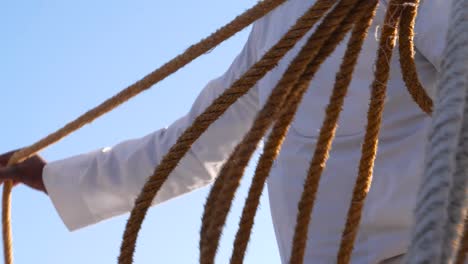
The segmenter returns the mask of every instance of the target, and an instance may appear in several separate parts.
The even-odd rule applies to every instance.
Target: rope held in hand
[[[92,109],[60,129],[35,143],[15,153],[11,158],[8,165],[14,165],[24,160],[50,145],[57,142],[78,129],[113,109],[140,93],[148,89],[157,83],[186,65],[198,57],[211,50],[225,40],[229,38],[286,1],[287,0],[265,0],[260,2],[240,15],[208,37],[193,45],[184,52],[165,64],[161,67],[149,74],[139,81],[131,85],[114,96],[110,98],[98,106]],[[4,256],[5,264],[13,264],[13,256],[11,226],[11,191],[13,186],[12,182],[9,181],[4,184],[2,207],[2,223]]]
[[[214,262],[222,231],[235,194],[245,169],[259,142],[268,130],[272,128],[255,172],[236,235],[230,263],[239,264],[243,262],[263,187],[300,103],[318,69],[351,30],[352,31],[343,60],[337,75],[313,157],[310,164],[299,204],[290,263],[295,264],[303,263],[307,240],[309,223],[312,219],[312,212],[319,181],[329,155],[338,121],[360,52],[376,11],[378,0],[317,0],[284,36],[205,110],[179,138],[155,169],[136,200],[125,229],[118,264],[132,264],[136,241],[147,211],[156,195],[167,178],[193,144],[213,122],[217,120],[224,112],[280,62],[287,52],[293,48],[320,19],[322,22],[308,40],[276,86],[262,109],[258,114],[250,130],[236,147],[222,168],[207,199],[200,234],[200,264],[210,264]],[[414,60],[414,26],[419,0],[390,0],[381,35],[368,114],[368,120],[357,178],[336,262],[343,264],[349,263],[358,229],[362,210],[371,180],[385,99],[386,87],[390,71],[390,59],[399,35],[400,62],[402,74],[410,95],[424,112],[431,115],[433,105],[419,81]],[[192,46],[182,54],[56,132],[13,155],[8,165],[18,163],[104,114],[168,76],[285,2],[285,0],[264,0],[259,3],[207,38]],[[2,212],[5,264],[13,264],[11,236],[10,205],[12,182],[7,182],[4,187]],[[459,260],[464,258],[468,238],[464,238],[460,247]]]

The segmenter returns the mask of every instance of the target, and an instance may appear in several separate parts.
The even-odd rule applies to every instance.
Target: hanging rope
[[[33,144],[15,153],[11,158],[7,166],[16,164],[24,160],[50,145],[60,140],[85,125],[120,105],[136,95],[148,89],[155,84],[186,65],[201,55],[207,52],[246,27],[258,19],[262,17],[287,0],[265,0],[260,2],[237,17],[232,21],[218,30],[210,36],[190,47],[186,51],[165,64],[163,66],[149,74],[139,81],[131,85],[103,103],[87,112],[75,120],[69,123],[62,128]],[[11,226],[11,192],[13,184],[10,180],[4,183],[2,207],[2,223],[4,256],[5,264],[13,264],[13,256]]]
[[[416,65],[414,59],[415,54],[414,45],[414,28],[419,4],[419,0],[405,0],[402,4],[402,12],[400,17],[399,30],[399,55],[403,79],[411,96],[418,106],[426,113],[430,115],[432,113],[433,103],[431,98],[427,94],[420,82],[417,74]]]
[[[359,164],[358,175],[354,189],[344,231],[343,232],[337,262],[341,264],[349,263],[357,234],[364,202],[370,187],[374,163],[377,151],[378,138],[384,106],[387,84],[390,72],[390,62],[396,41],[398,23],[401,11],[401,0],[393,0],[389,2],[385,19],[383,24],[379,48],[375,65],[375,79],[372,84],[371,99],[367,117],[367,125],[362,148],[362,156]]]
[[[200,233],[201,236],[200,241],[200,250],[206,249],[205,242],[212,243],[212,239],[207,239],[205,235],[210,227],[212,218],[216,216],[213,212],[215,203],[223,190],[227,178],[234,177],[225,172],[235,165],[235,169],[243,170],[243,167],[238,164],[226,164],[222,169],[217,180],[216,180],[205,205],[205,210],[202,219],[202,227]],[[335,1],[323,0],[314,4],[300,20],[309,21],[307,27],[303,27],[302,38],[323,15],[328,10],[334,5]],[[279,89],[289,89],[297,80],[303,70],[304,64],[308,64],[308,59],[301,61],[299,57],[294,63],[296,65],[289,67],[285,74],[286,78],[282,78],[277,87]],[[240,151],[237,147],[229,161],[240,156],[236,152]],[[255,142],[250,142],[249,145],[257,146],[259,140],[255,140]],[[267,121],[272,122],[268,118],[272,117],[272,115],[267,114]],[[256,126],[255,124],[261,121],[255,121],[253,127]],[[240,145],[247,145],[247,143],[239,144]],[[250,130],[254,132],[254,127]],[[272,108],[269,104],[268,108]],[[311,48],[308,46],[307,50]],[[245,142],[247,138],[242,141]],[[202,257],[203,253],[199,256]]]
[[[286,101],[285,106],[280,116],[277,120],[265,145],[263,153],[259,160],[244,207],[238,230],[235,238],[234,247],[231,257],[231,264],[238,264],[242,263],[250,236],[253,223],[263,188],[272,166],[273,162],[278,154],[284,138],[293,119],[296,111],[306,90],[309,86],[310,81],[313,77],[323,61],[332,53],[338,44],[342,41],[346,34],[351,28],[352,23],[366,12],[372,15],[373,13],[369,6],[374,8],[377,2],[364,0],[359,4],[358,9],[352,10],[338,28],[322,47],[313,62],[309,63],[308,67],[299,81],[294,88],[292,93]],[[348,51],[348,54],[359,54],[358,50],[351,48],[352,47],[359,49],[359,42],[355,40],[356,36],[361,36],[359,25],[354,31],[349,42],[349,49],[355,52]],[[337,82],[334,89],[333,102],[339,97],[338,93],[345,94],[342,90],[346,83],[345,78],[337,78]],[[340,108],[338,101],[336,103],[337,108]],[[344,62],[343,65],[348,65],[348,62]],[[329,106],[335,105],[335,103],[330,103]],[[353,60],[351,55],[348,60]],[[338,80],[343,80],[339,85]],[[339,76],[344,75],[348,74],[339,74]],[[327,111],[327,113],[332,112],[336,111]]]
[[[303,263],[311,214],[321,175],[326,163],[349,84],[368,30],[376,11],[378,0],[318,0],[274,46],[208,107],[180,137],[148,179],[136,201],[125,229],[118,264],[132,264],[137,237],[147,211],[163,183],[191,146],[213,122],[272,69],[276,66],[288,51],[324,16],[323,20],[308,40],[274,89],[249,131],[224,165],[207,199],[200,235],[200,263],[213,264],[221,234],[235,194],[245,169],[260,140],[272,126],[271,131],[255,172],[236,235],[231,263],[239,264],[243,262],[260,197],[273,163],[278,154],[286,134],[301,101],[319,67],[334,50],[352,28],[352,33],[334,85],[314,154],[307,175],[299,204],[290,263],[297,264]],[[465,216],[466,184],[464,164],[468,164],[468,156],[464,151],[465,141],[459,140],[459,133],[468,139],[468,114],[461,126],[460,122],[464,106],[468,113],[468,107],[464,102],[467,91],[468,78],[453,78],[452,73],[467,73],[467,54],[456,49],[468,46],[466,19],[467,1],[459,0],[453,4],[457,13],[453,16],[446,59],[442,65],[445,71],[434,116],[434,127],[444,127],[452,121],[459,122],[443,131],[433,130],[430,143],[438,143],[442,135],[453,135],[445,140],[445,146],[431,149],[430,158],[416,213],[419,219],[407,259],[434,260],[434,256],[445,263],[454,258],[456,247],[460,248],[456,263],[462,263],[465,257],[468,240],[468,228],[465,224],[465,233],[460,246],[458,232],[462,225],[461,219]],[[419,0],[391,0],[388,6],[377,55],[375,74],[368,113],[368,120],[357,178],[336,262],[342,264],[349,263],[358,229],[362,210],[371,180],[390,69],[390,61],[398,34],[402,75],[411,96],[424,112],[431,114],[433,105],[419,81],[414,60],[414,26]],[[18,163],[83,126],[160,81],[286,1],[266,0],[259,3],[207,38],[192,46],[185,52],[142,79],[47,137],[13,155],[7,166]],[[5,264],[13,264],[11,236],[10,205],[12,182],[6,182],[3,195],[3,228]],[[434,251],[418,251],[434,236],[445,244],[433,244]],[[436,230],[427,230],[435,224],[434,220],[443,220]],[[451,177],[434,178],[435,173],[441,175],[441,169]],[[434,187],[440,188],[437,195],[430,194]],[[465,89],[452,90],[461,83]],[[432,215],[426,219],[426,212],[429,208]],[[452,153],[441,158],[440,154]],[[439,209],[432,212],[434,205]]]
[[[239,145],[221,171],[219,181],[223,187],[216,197],[211,195],[207,202],[206,208],[214,208],[211,204],[215,203],[215,210],[210,214],[205,209],[205,217],[202,219],[210,219],[211,229],[201,231],[202,241],[207,231],[205,240],[210,242],[206,250],[201,247],[201,263],[213,263],[222,230],[233,199],[240,182],[243,172],[256,148],[259,142],[266,132],[279,112],[279,106],[283,105],[275,102],[275,90],[285,86],[290,89],[297,81],[323,45],[333,32],[338,26],[352,7],[349,0],[340,2],[324,19],[320,25],[309,39],[290,66],[277,86],[273,91],[264,108],[257,117],[252,128]],[[292,81],[288,77],[292,75],[294,76]]]
[[[466,145],[468,117],[467,105],[468,79],[468,35],[468,2],[463,0],[454,0],[452,7],[446,45],[441,66],[441,74],[437,88],[436,101],[429,138],[429,144],[427,150],[425,171],[415,211],[415,224],[413,230],[411,245],[405,261],[412,264],[425,263],[452,263],[456,252],[466,208],[466,173],[463,167],[467,162]],[[456,263],[463,263],[466,253],[466,233]]]
[[[465,218],[464,228],[464,232],[459,248],[456,258],[455,264],[464,264],[466,259],[466,257],[468,250],[468,219]]]
[[[148,180],[139,196],[136,200],[135,205],[130,215],[123,238],[119,260],[119,264],[128,264],[132,262],[136,239],[145,215],[153,199],[165,180],[183,156],[190,148],[191,145],[208,127],[212,123],[231,105],[251,88],[269,71],[274,68],[279,61],[307,32],[318,19],[317,16],[325,11],[327,6],[329,6],[329,0],[323,0],[316,3],[290,30],[282,39],[265,54],[260,61],[255,64],[238,80],[209,106],[180,137],[173,147],[167,153],[153,174]]]

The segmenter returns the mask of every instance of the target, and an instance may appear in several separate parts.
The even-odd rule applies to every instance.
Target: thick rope
[[[243,29],[275,8],[287,0],[265,0],[260,2],[237,17],[232,21],[218,30],[210,36],[191,46],[187,50],[148,75],[139,81],[128,87],[95,108],[92,109],[60,129],[35,143],[15,153],[10,160],[8,165],[16,164],[30,157],[39,151],[65,137],[74,131],[91,122],[100,116],[110,111],[126,101],[157,83],[186,65],[198,57],[202,55]],[[11,198],[12,182],[8,181],[4,184],[3,195],[2,210],[2,223],[4,252],[5,264],[13,264],[13,258],[12,240],[11,229]]]
[[[441,71],[436,94],[436,100],[426,153],[426,162],[424,174],[420,188],[415,213],[415,217],[411,244],[406,259],[406,263],[416,264],[421,263],[451,263],[458,242],[452,243],[458,235],[452,227],[447,230],[448,226],[459,224],[461,219],[455,219],[464,214],[456,211],[462,209],[455,204],[450,204],[458,195],[466,196],[466,186],[455,186],[455,182],[465,184],[467,179],[457,179],[453,177],[467,177],[456,172],[462,172],[456,167],[462,165],[459,158],[463,156],[464,150],[459,148],[467,145],[460,140],[462,125],[468,116],[464,111],[467,107],[466,102],[467,88],[467,52],[468,38],[466,33],[468,29],[467,1],[461,0],[454,0],[452,6],[446,45],[442,58]],[[465,190],[455,190],[461,187]],[[462,252],[461,257],[466,253]]]
[[[457,253],[455,264],[465,264],[466,256],[468,252],[468,219],[465,219],[464,233],[459,247],[458,254]]]
[[[403,9],[400,20],[399,31],[399,49],[401,70],[404,81],[411,96],[418,106],[426,113],[430,115],[432,113],[433,103],[431,98],[427,94],[419,80],[414,59],[415,54],[414,45],[414,28],[419,4],[419,0],[404,0]]]
[[[201,248],[201,263],[213,263],[222,230],[224,225],[236,191],[238,187],[245,168],[253,154],[259,142],[278,115],[285,99],[287,94],[299,79],[306,68],[316,55],[336,26],[328,21],[337,15],[336,10],[332,10],[322,23],[312,35],[286,71],[282,78],[271,94],[264,107],[257,116],[253,126],[233,153],[228,161],[221,170],[220,177],[216,180],[223,184],[222,191],[218,192],[218,196],[209,196],[213,199],[207,201],[207,208],[214,208],[213,212],[210,216],[205,213],[204,219],[209,219],[210,226],[206,233],[201,234],[209,243],[206,248]],[[327,1],[328,9],[333,5],[333,1]]]
[[[224,179],[227,174],[223,171],[215,182],[207,199],[203,216],[202,221],[202,225],[200,233],[201,234],[200,241],[200,249],[205,248],[205,242],[211,243],[205,239],[205,235],[211,223],[214,207],[215,201],[224,187]],[[335,1],[326,0],[322,0],[315,3],[296,23],[296,28],[301,28],[301,39],[313,26],[323,15],[328,10],[332,7]],[[304,22],[307,22],[304,26]],[[281,84],[283,86],[285,85]]]
[[[444,239],[442,245],[442,262],[448,263],[454,260],[459,263],[464,263],[467,248],[466,247],[468,232],[466,225],[468,181],[467,171],[468,165],[468,48],[468,1],[459,1],[454,3],[452,10],[452,26],[448,34],[449,43],[447,49],[451,49],[447,57],[457,57],[455,62],[448,59],[447,63],[454,63],[447,75],[449,75],[453,86],[465,91],[463,117],[459,139],[457,146],[455,170],[453,175],[451,189],[450,187],[447,212],[448,216],[445,223],[444,230]],[[459,35],[454,40],[452,35]],[[460,239],[463,243],[460,247]]]
[[[468,245],[468,230],[466,225],[468,201],[467,200],[468,182],[467,184],[468,152],[468,92],[465,96],[465,102],[462,126],[457,149],[455,169],[449,193],[449,198],[447,208],[447,220],[443,229],[444,233],[442,253],[442,263],[449,263],[456,259],[455,263],[464,263],[465,258]],[[468,53],[465,53],[465,65],[467,65],[463,79],[463,74],[458,74],[451,78],[457,78],[458,82],[458,87],[466,86],[466,92],[468,89]],[[466,42],[468,45],[468,37]]]
[[[146,213],[153,199],[164,182],[175,167],[189,149],[191,145],[208,127],[212,123],[220,116],[240,97],[249,91],[254,85],[259,80],[276,65],[279,61],[307,32],[317,19],[316,16],[320,15],[324,11],[316,10],[312,10],[302,17],[281,40],[266,53],[260,61],[255,64],[238,80],[209,106],[179,138],[175,144],[163,158],[160,164],[149,178],[135,202],[135,206],[132,211],[125,230],[121,247],[121,253],[119,259],[120,264],[127,264],[132,263],[133,255],[137,236]]]
[[[375,13],[377,1],[363,0],[342,0],[327,16],[292,63],[257,117],[252,128],[235,150],[223,168],[207,200],[202,226],[200,245],[200,263],[213,263],[221,234],[235,193],[246,166],[261,139],[274,122],[273,128],[255,174],[236,237],[231,263],[242,263],[262,189],[300,102],[320,64],[329,56],[354,24],[354,29],[331,96],[317,146],[310,166],[300,203],[290,263],[303,263],[309,223],[320,176],[325,166],[345,96],[364,40]],[[385,97],[386,86],[389,76],[389,63],[395,44],[398,21],[400,32],[400,56],[403,78],[412,97],[422,110],[429,114],[432,110],[432,102],[419,82],[414,61],[413,32],[419,0],[392,0],[389,4],[380,42],[365,137],[358,175],[337,259],[337,263],[349,263],[366,195],[370,185]],[[238,80],[209,106],[183,134],[168,152],[147,182],[136,201],[125,230],[119,260],[120,264],[132,264],[136,240],[147,210],[158,191],[168,176],[199,136],[239,98],[246,93],[268,72],[275,67],[280,60],[337,1],[319,0],[296,24],[287,34]],[[265,0],[248,10],[207,38],[192,46],[183,53],[142,79],[60,129],[34,144],[15,153],[9,161],[8,166],[19,163],[49,145],[54,143],[157,83],[286,1],[284,0]],[[423,183],[416,213],[422,215],[436,207],[440,210],[432,214],[442,217],[444,227],[434,231],[423,228],[436,226],[432,218],[416,227],[413,239],[425,245],[427,238],[437,238],[445,244],[435,244],[435,251],[426,250],[423,257],[418,256],[420,262],[426,255],[444,262],[454,258],[466,205],[466,179],[463,164],[468,163],[468,154],[459,146],[456,155],[456,166],[449,171],[449,176],[455,171],[453,179],[445,178],[440,183],[438,196],[424,204],[424,199],[432,198],[426,189],[434,190],[434,185],[429,180]],[[468,78],[452,78],[448,73],[466,74],[466,52],[464,65],[454,53],[467,45],[467,1],[459,0],[454,5],[454,10],[458,11],[452,21],[457,21],[449,33],[450,42],[457,38],[456,34],[463,36],[447,47],[446,53],[453,56],[443,61],[446,72],[442,81],[451,89],[462,80],[466,94]],[[13,264],[13,258],[10,214],[12,182],[5,182],[2,211],[5,264]],[[439,90],[439,101],[459,104],[446,111],[465,106],[467,114],[468,109],[463,100],[442,96],[445,86]],[[465,257],[468,240],[468,228],[466,228],[456,263],[462,263]],[[439,128],[454,120],[442,116],[442,120],[434,121],[434,127]],[[425,174],[441,173],[443,160],[438,166],[428,168]],[[461,133],[468,139],[468,113]],[[452,146],[432,149],[437,154],[457,147]],[[452,135],[457,136],[461,131],[460,126],[450,128]],[[431,144],[442,137],[433,131]],[[450,164],[455,162],[455,154],[446,159]],[[456,137],[452,138],[461,145],[466,145]],[[416,256],[410,252],[406,259]],[[413,244],[413,251],[421,248]],[[432,159],[428,166],[435,165]],[[462,115],[457,111],[456,119]]]
[[[278,106],[284,104],[285,98],[291,89],[292,84],[296,82],[299,69],[297,63],[290,66],[290,72],[285,74],[280,83],[272,92],[267,102],[258,115],[253,126],[250,131],[240,144],[236,147],[229,160],[222,168],[218,178],[225,185],[219,194],[219,197],[207,202],[207,207],[213,208],[213,213],[209,216],[204,216],[203,219],[210,219],[209,223],[204,226],[208,226],[207,233],[201,233],[201,240],[206,242],[201,242],[200,255],[200,263],[214,263],[214,261],[222,229],[232,202],[232,198],[239,184],[240,178],[243,174],[247,164],[254,152],[259,142],[275,118],[278,112]],[[307,64],[307,61],[301,61],[300,64]],[[210,206],[210,202],[217,204]]]
[[[331,144],[347,90],[351,80],[353,71],[369,26],[375,14],[375,9],[377,5],[378,1],[365,1],[359,5],[361,10],[352,10],[350,14],[358,14],[363,15],[356,24],[350,39],[348,45],[343,61],[337,74],[334,88],[328,105],[326,109],[326,114],[319,134],[318,141],[308,172],[303,192],[299,206],[296,227],[294,235],[292,253],[290,263],[303,263],[304,254],[307,242],[308,229],[314,204],[319,181],[327,159]]]
[[[384,106],[387,84],[390,73],[390,62],[396,42],[397,30],[398,23],[401,11],[401,0],[393,0],[389,3],[382,30],[375,66],[375,78],[372,85],[371,99],[367,117],[367,125],[362,148],[362,154],[359,166],[358,173],[350,205],[337,259],[337,264],[347,264],[350,260],[354,246],[355,239],[357,235],[362,212],[366,197],[370,187],[375,159],[378,145],[378,139]]]
[[[248,161],[254,150],[252,147],[248,153],[239,152],[239,156],[235,156],[230,160],[233,161],[232,169],[224,181],[225,185],[219,197],[215,200],[217,207],[222,209],[216,211],[212,216],[216,219],[221,219],[217,222],[211,221],[214,223],[212,229],[213,236],[209,240],[211,245],[218,241],[232,201],[242,175],[242,169],[247,165]],[[306,57],[311,59],[316,56],[322,46],[344,19],[346,15],[353,7],[356,1],[352,3],[349,1],[341,1],[334,10],[330,12],[311,37],[303,50],[298,56],[298,58]],[[242,149],[249,149],[249,146],[255,145],[256,142],[249,142],[248,140],[243,142]],[[214,251],[208,251],[214,255],[217,248],[213,247]],[[258,134],[258,141],[262,138],[263,134]],[[263,132],[266,132],[267,126]],[[254,129],[252,133],[256,133]],[[260,118],[259,123],[262,122]]]
[[[3,242],[4,258],[5,264],[12,264],[13,262],[12,230],[11,225],[11,193],[13,186],[13,182],[11,181],[4,182],[2,201],[2,230]]]
[[[315,59],[311,62],[296,86],[294,87],[293,92],[286,101],[285,106],[276,122],[268,139],[265,145],[263,153],[259,160],[244,207],[238,230],[235,238],[234,247],[231,257],[231,264],[238,264],[242,263],[249,240],[261,194],[266,180],[272,167],[273,162],[276,158],[280,150],[282,143],[304,94],[308,87],[311,80],[317,71],[321,64],[334,50],[339,43],[343,40],[347,33],[351,28],[352,22],[363,15],[363,12],[369,12],[369,5],[375,5],[376,1],[362,0],[358,8],[350,13],[324,45]],[[354,35],[359,33],[353,33],[352,40]]]

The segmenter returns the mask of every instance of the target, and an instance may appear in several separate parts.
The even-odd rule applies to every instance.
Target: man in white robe
[[[315,1],[311,0],[290,0],[255,23],[245,46],[225,74],[210,82],[201,92],[188,113],[167,127],[141,138],[123,142],[111,148],[104,148],[88,153],[48,163],[37,156],[10,168],[0,167],[0,179],[11,179],[47,193],[65,224],[71,231],[129,211],[147,178],[179,136],[206,107],[238,78],[281,38],[295,22]],[[402,80],[397,51],[391,61],[391,72],[372,185],[366,201],[351,263],[398,263],[408,247],[412,216],[418,185],[423,172],[424,150],[430,117],[421,111],[411,98]],[[366,115],[378,42],[375,36],[383,22],[387,1],[382,0],[359,59],[339,123],[333,148],[321,181],[309,231],[305,263],[329,264],[335,261],[357,172],[366,121]],[[268,180],[268,189],[274,226],[282,262],[287,263],[289,259],[297,212],[297,204],[301,194],[307,169],[314,149],[328,99],[346,46],[344,41],[321,67],[304,98]],[[251,92],[239,99],[193,146],[162,187],[153,202],[157,204],[211,183],[235,146],[249,129],[256,114],[287,67],[305,42],[310,32],[282,60],[276,68],[262,79]],[[415,31],[416,62],[420,79],[428,94],[433,97],[448,25],[451,0],[421,0]],[[10,154],[0,155],[0,165],[5,166]]]

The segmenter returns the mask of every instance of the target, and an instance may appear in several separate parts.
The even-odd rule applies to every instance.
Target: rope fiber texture
[[[213,212],[214,207],[225,185],[225,180],[229,175],[225,172],[229,170],[231,166],[235,166],[239,168],[240,164],[229,164],[229,161],[222,169],[219,176],[214,185],[210,193],[205,206],[205,211],[202,220],[200,247],[202,251],[205,247],[205,241],[211,241],[206,239],[205,234],[211,226],[211,220],[215,214]],[[296,61],[292,63],[286,72],[285,77],[281,79],[274,91],[283,90],[289,91],[291,86],[296,82],[308,61],[308,60],[301,61],[299,56]],[[308,12],[302,17],[310,17],[314,19],[308,21],[312,22],[304,29],[303,35],[308,32],[313,25],[318,21],[325,12],[333,6],[334,2],[328,0],[318,1],[318,2],[310,8]],[[276,111],[273,107],[278,101],[282,102],[284,98],[279,99],[276,92],[276,94],[272,94],[272,100],[269,99],[264,108],[268,107],[269,110],[262,110],[262,112],[267,114],[267,118],[273,116],[267,113],[272,109]],[[239,147],[232,153],[234,153],[229,160],[233,160],[233,158],[239,156],[238,152],[241,151]],[[253,145],[256,146],[261,138],[256,137],[249,145]],[[262,128],[256,127],[256,121],[250,131],[255,131]],[[256,132],[250,132],[243,141],[252,140],[247,138]],[[253,153],[252,149],[246,151],[242,150],[243,151]],[[263,131],[265,131],[265,126],[263,126]],[[281,97],[284,93],[280,92]],[[271,123],[270,119],[266,121]],[[248,144],[244,143],[247,147]],[[260,118],[256,118],[258,121]],[[245,164],[245,160],[242,162]],[[240,168],[243,169],[245,166]],[[251,158],[249,157],[247,161]]]
[[[250,158],[253,153],[258,142],[263,136],[269,126],[264,126],[260,133],[255,124],[260,124],[269,117],[275,118],[279,111],[277,106],[282,104],[276,104],[271,100],[271,108],[276,106],[276,110],[270,110],[265,113],[265,117],[259,116],[254,124],[252,129],[240,144],[240,151],[234,154],[225,167],[232,166],[224,180],[220,180],[224,187],[217,197],[210,201],[216,203],[216,207],[221,209],[214,211],[211,216],[203,219],[211,219],[213,236],[209,237],[210,244],[216,244],[212,241],[219,241],[221,231],[226,219],[226,217],[236,190],[239,185],[243,170],[247,165]],[[342,13],[350,10],[342,11],[350,6],[346,1],[343,1],[344,4],[338,4],[336,8],[330,12],[321,24],[310,38],[284,75],[287,76],[296,71],[296,64],[300,64],[302,73],[316,55],[325,42],[343,19]],[[279,83],[279,87],[284,83],[291,86],[296,82],[284,82],[282,79]],[[268,112],[273,113],[275,115],[268,115]],[[301,75],[296,75],[297,80]],[[249,139],[254,137],[254,142]],[[212,261],[213,254],[209,260]],[[273,97],[275,92],[270,95]],[[223,175],[223,169],[220,174]],[[267,106],[270,107],[267,101]],[[233,164],[230,164],[232,160]],[[213,253],[213,250],[209,253]]]
[[[375,5],[376,1],[360,1],[368,4],[360,4],[358,9],[351,12],[343,21],[340,26],[327,41],[322,47],[314,60],[308,66],[303,75],[294,88],[293,92],[286,100],[286,108],[281,110],[281,115],[277,120],[265,145],[263,153],[260,157],[244,207],[237,234],[235,239],[234,248],[231,257],[231,263],[242,263],[250,236],[256,211],[258,207],[261,194],[265,183],[275,159],[278,154],[283,141],[304,93],[307,89],[310,82],[321,64],[334,50],[337,45],[342,41],[346,34],[351,28],[352,22],[364,12],[369,11],[368,5]],[[353,41],[356,35],[361,34],[354,31],[349,46],[359,45]],[[333,92],[337,93],[337,86],[341,86],[337,83]],[[336,104],[339,109],[340,104]]]
[[[392,0],[389,3],[381,35],[380,44],[377,55],[377,60],[375,64],[375,79],[371,86],[371,99],[367,117],[367,125],[362,148],[362,154],[358,170],[358,176],[356,180],[344,230],[342,236],[337,262],[341,264],[349,263],[357,234],[362,212],[367,194],[370,188],[371,181],[375,158],[377,151],[378,139],[384,106],[387,84],[390,73],[390,66],[389,62],[396,42],[397,28],[401,11],[401,4],[400,0]]]
[[[119,264],[127,264],[132,263],[134,249],[138,232],[140,228],[145,215],[153,199],[161,186],[170,173],[176,166],[178,162],[189,149],[193,143],[208,127],[212,123],[231,105],[241,96],[246,93],[269,71],[275,67],[279,61],[307,32],[310,27],[319,19],[316,17],[325,12],[328,5],[329,0],[323,0],[316,3],[290,30],[282,39],[265,54],[260,61],[256,63],[228,89],[209,106],[180,137],[174,146],[170,149],[143,188],[142,192],[136,200],[134,209],[132,211],[125,230],[119,260]],[[200,244],[203,248],[203,239]]]
[[[466,211],[467,178],[465,169],[468,162],[467,146],[468,132],[468,106],[467,102],[468,90],[468,0],[454,0],[452,4],[446,48],[442,57],[441,72],[436,92],[436,100],[426,153],[426,162],[424,175],[418,196],[415,213],[415,224],[413,228],[412,240],[406,259],[406,263],[416,264],[421,263],[464,263],[467,246],[467,229],[465,224],[465,233],[460,247],[460,242]]]
[[[273,90],[266,103],[257,115],[251,128],[231,154],[227,162],[223,165],[207,199],[200,232],[200,264],[213,264],[221,235],[236,192],[245,169],[259,142],[271,127],[268,138],[256,169],[240,220],[230,262],[236,264],[243,263],[260,198],[266,180],[301,101],[319,67],[351,31],[345,54],[336,78],[316,147],[308,170],[299,204],[290,260],[290,264],[301,264],[304,260],[309,225],[321,175],[326,165],[345,98],[360,52],[377,9],[378,0],[318,0],[296,22],[284,36],[205,110],[177,140],[148,179],[136,200],[125,229],[118,260],[118,264],[132,264],[137,238],[147,211],[165,180],[197,139],[233,104],[279,63],[282,58],[321,20],[316,28]],[[443,64],[444,73],[434,112],[434,127],[452,126],[448,129],[453,137],[441,138],[436,130],[432,131],[431,143],[444,139],[444,146],[435,148],[431,158],[440,158],[440,152],[446,156],[440,160],[431,159],[427,170],[426,181],[422,183],[416,215],[418,219],[409,253],[406,259],[413,263],[427,263],[419,260],[434,260],[434,254],[439,254],[436,259],[447,261],[455,256],[456,249],[460,248],[457,263],[462,263],[468,247],[468,226],[460,243],[460,234],[463,227],[463,218],[466,214],[466,174],[464,164],[468,164],[468,156],[463,138],[468,138],[468,114],[462,119],[463,110],[468,113],[468,107],[465,103],[467,78],[457,78],[454,73],[466,74],[467,68],[461,68],[460,58],[468,58],[460,51],[468,45],[466,34],[467,0],[455,0],[454,9],[459,11],[453,16],[446,59]],[[349,263],[352,253],[366,196],[370,186],[384,106],[386,87],[390,71],[389,62],[398,38],[401,72],[409,93],[422,111],[431,115],[434,105],[419,81],[414,60],[414,27],[419,0],[390,0],[379,42],[365,135],[357,177],[337,257],[337,264]],[[287,0],[264,0],[242,14],[207,38],[192,46],[183,53],[137,82],[47,137],[15,153],[7,165],[12,165],[20,162],[59,140],[157,83],[285,2]],[[13,258],[10,214],[12,182],[4,185],[2,214],[5,264],[13,264]],[[427,243],[438,231],[437,241],[456,242],[444,247],[441,243],[433,243],[433,251],[427,250]],[[435,230],[428,230],[434,227],[433,219],[444,219]],[[455,112],[456,116],[441,114],[442,110]],[[439,208],[428,219],[426,214],[435,208]],[[448,93],[462,84],[465,89]],[[444,174],[455,172],[452,180]],[[436,195],[430,193],[434,190],[442,190]],[[451,168],[446,161],[457,166]],[[453,142],[445,144],[450,138]],[[457,144],[465,147],[456,148]],[[454,125],[450,121],[459,122]]]
[[[106,101],[77,118],[60,129],[33,144],[18,151],[11,158],[7,166],[19,163],[24,160],[50,145],[57,142],[73,132],[115,108],[143,91],[147,90],[157,83],[186,65],[198,57],[204,54],[235,34],[248,26],[252,23],[265,15],[286,1],[287,0],[264,0],[259,2],[253,7],[249,9],[221,28],[208,37],[193,45],[184,52],[149,74],[139,81],[131,85]],[[13,185],[11,181],[4,182],[2,206],[2,225],[4,256],[5,264],[13,264],[13,253],[11,227],[11,193]]]

